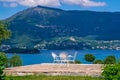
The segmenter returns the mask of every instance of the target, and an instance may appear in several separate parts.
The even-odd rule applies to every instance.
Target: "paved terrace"
[[[18,76],[31,75],[38,75],[42,74],[49,75],[71,75],[75,76],[79,75],[84,76],[100,76],[102,71],[102,65],[98,64],[68,64],[70,65],[64,64],[36,64],[36,65],[20,66],[21,67],[6,68],[4,72],[8,75]]]

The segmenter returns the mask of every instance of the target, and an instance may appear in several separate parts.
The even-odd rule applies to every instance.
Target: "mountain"
[[[5,43],[12,44],[12,46],[18,46],[16,47],[23,46],[21,47],[27,46],[32,47],[38,44],[44,43],[45,45],[45,42],[50,42],[55,39],[57,38],[64,37],[70,37],[72,36],[80,38],[84,38],[88,37],[92,38],[96,40],[120,40],[120,12],[104,12],[86,11],[78,11],[76,10],[70,11],[53,8],[46,7],[40,6],[36,6],[38,7],[29,8],[25,10],[21,11],[10,17],[5,20],[5,21],[10,23],[9,28],[12,32],[12,36],[10,40]]]

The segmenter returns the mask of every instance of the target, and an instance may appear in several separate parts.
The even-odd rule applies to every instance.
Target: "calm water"
[[[56,52],[58,56],[61,52],[67,52],[69,54],[74,55],[75,50],[43,50],[38,54],[17,54],[20,55],[21,58],[23,62],[23,65],[40,64],[41,63],[52,63],[53,61],[53,59],[51,55],[51,52]],[[84,55],[90,53],[90,54],[94,54],[97,60],[98,59],[104,60],[106,56],[111,55],[117,56],[115,57],[118,59],[120,59],[120,51],[113,50],[109,51],[111,50],[77,50],[78,53],[76,59],[81,61],[82,63],[87,64],[89,63],[84,60]],[[7,54],[8,58],[12,57],[13,54]]]

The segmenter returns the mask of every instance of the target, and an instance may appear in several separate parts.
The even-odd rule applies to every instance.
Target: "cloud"
[[[60,4],[59,0],[19,0],[19,2],[18,3],[25,6],[35,6],[39,5],[46,6],[56,7],[60,6]]]
[[[12,7],[16,7],[17,5],[17,3],[10,3],[9,6]]]
[[[27,6],[31,6],[29,7],[33,6],[37,6],[38,5],[52,7],[58,7],[62,5],[60,4],[74,5],[82,6],[87,7],[93,7],[100,6],[104,6],[107,4],[104,2],[96,2],[92,0],[0,0],[0,2],[5,2],[3,5],[4,7],[5,3],[9,3],[10,4],[6,6],[15,7],[18,5]]]
[[[15,2],[11,3],[3,3],[3,6],[6,7],[16,7],[17,5],[17,3],[13,3]]]
[[[104,2],[95,2],[92,0],[62,0],[63,3],[71,5],[77,5],[87,7],[92,7],[101,6],[105,6],[107,4]]]

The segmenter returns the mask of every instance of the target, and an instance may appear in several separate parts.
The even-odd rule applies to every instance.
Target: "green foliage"
[[[85,57],[85,60],[89,62],[93,62],[95,60],[95,56],[92,54],[85,54],[84,59]]]
[[[118,59],[118,64],[120,64],[120,59]]]
[[[6,61],[7,63],[7,58],[5,54],[6,53],[0,52],[0,80],[5,80],[5,75],[3,71],[5,67]]]
[[[6,25],[4,25],[0,20],[0,45],[2,42],[2,40],[8,39],[11,33],[6,27]]]
[[[0,52],[0,65],[5,65],[5,64],[7,61],[7,57],[5,53],[4,52]]]
[[[106,80],[120,80],[120,64],[110,64],[112,65],[108,64],[110,65],[106,65],[103,70],[102,74],[105,79]]]
[[[116,57],[114,56],[107,56],[105,60],[104,59],[104,64],[115,64],[116,62]]]
[[[9,61],[10,67],[22,66],[20,65],[22,65],[22,61],[20,57],[21,56],[14,54],[16,55],[13,55],[11,59]]]
[[[5,80],[5,75],[3,71],[5,67],[5,66],[7,63],[7,58],[5,54],[6,53],[0,52],[0,80]],[[8,39],[11,33],[8,29],[7,31],[6,25],[4,25],[0,20],[0,45],[1,45],[3,40]]]
[[[4,71],[3,73],[4,67],[2,66],[0,66],[0,80],[5,80],[5,76]]]
[[[80,64],[83,63],[79,60],[75,60],[75,64]]]
[[[92,63],[95,64],[103,64],[103,61],[101,60],[96,60]]]

